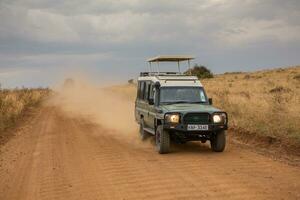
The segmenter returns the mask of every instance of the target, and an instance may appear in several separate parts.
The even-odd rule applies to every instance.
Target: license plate
[[[187,130],[195,131],[196,130],[208,130],[208,125],[196,125],[192,124],[194,125],[189,125],[187,126]]]

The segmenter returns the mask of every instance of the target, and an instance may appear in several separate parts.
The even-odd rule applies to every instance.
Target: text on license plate
[[[191,124],[193,125],[188,125],[187,128],[187,130],[208,130],[208,125],[201,125]]]

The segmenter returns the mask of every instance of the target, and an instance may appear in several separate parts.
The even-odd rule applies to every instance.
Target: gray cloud
[[[124,79],[134,76],[143,68],[145,58],[158,54],[171,54],[182,53],[193,54],[199,58],[196,62],[208,65],[215,72],[223,72],[229,70],[249,70],[277,66],[298,64],[300,60],[296,52],[300,51],[300,11],[300,2],[296,0],[281,1],[277,0],[266,0],[262,1],[254,0],[239,1],[210,0],[173,1],[124,0],[120,1],[98,0],[69,0],[65,1],[49,0],[40,1],[32,0],[1,0],[0,5],[0,69],[12,67],[24,70],[29,67],[40,68],[52,71],[59,73],[63,70],[70,70],[72,66],[86,67],[92,73],[97,72],[106,76],[113,73]],[[51,84],[51,76],[47,82]]]

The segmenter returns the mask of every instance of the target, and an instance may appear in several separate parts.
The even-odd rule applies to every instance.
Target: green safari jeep
[[[222,152],[226,144],[226,131],[228,127],[228,120],[227,113],[220,110],[212,106],[212,99],[208,99],[205,91],[200,81],[194,76],[185,75],[181,73],[169,72],[142,72],[138,79],[137,96],[135,104],[135,118],[140,126],[139,133],[142,140],[150,135],[154,135],[155,137],[157,151],[162,154],[170,152],[170,141],[174,141],[178,143],[184,143],[188,141],[200,141],[204,143],[209,140],[211,145],[211,149],[216,152]],[[177,56],[160,56],[149,60],[149,62],[170,61],[177,61],[179,67],[179,61],[188,60],[192,59],[191,57]]]

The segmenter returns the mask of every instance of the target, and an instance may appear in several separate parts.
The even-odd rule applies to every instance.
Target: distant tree
[[[130,84],[134,84],[134,80],[133,79],[129,79],[128,82]]]
[[[213,74],[207,67],[200,65],[196,64],[195,66],[194,64],[194,67],[186,71],[185,74],[190,74],[196,76],[200,79],[209,78],[213,78]]]

